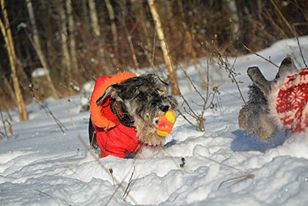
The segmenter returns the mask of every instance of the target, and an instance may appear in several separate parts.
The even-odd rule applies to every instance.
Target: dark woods
[[[32,82],[31,73],[37,68],[47,68],[50,73],[50,78],[45,80],[51,85],[50,89],[55,97],[74,94],[73,86],[79,86],[86,81],[93,79],[102,74],[110,74],[118,70],[156,66],[165,63],[148,0],[55,0],[51,1],[43,0],[1,0],[6,5],[1,10],[0,18],[4,23],[5,13],[3,9],[7,11],[16,57],[16,71],[23,98],[30,101],[33,94],[29,86]],[[195,0],[156,0],[155,6],[159,15],[172,63],[193,61],[200,57],[207,56],[212,57],[211,47],[217,49],[224,55],[239,55],[247,52],[245,46],[254,51],[259,50],[270,45],[276,40],[304,35],[308,35],[308,1],[304,0]],[[0,105],[5,108],[16,104],[12,74],[7,47],[3,33],[0,34]]]

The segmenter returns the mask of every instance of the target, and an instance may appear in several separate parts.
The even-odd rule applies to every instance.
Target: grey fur
[[[275,78],[276,81],[278,79],[286,73],[293,72],[291,73],[296,73],[297,71],[297,69],[291,57],[286,57],[282,62],[279,68],[279,70]]]
[[[265,95],[268,95],[270,91],[270,84],[265,78],[258,67],[254,66],[256,67],[249,67],[247,71],[247,73],[250,78],[255,86],[256,87]]]
[[[123,102],[126,107],[127,111],[134,119],[134,126],[136,127],[137,133],[139,140],[146,144],[153,145],[162,145],[164,142],[164,138],[157,135],[155,127],[153,126],[153,122],[154,118],[159,116],[168,110],[175,110],[177,103],[174,97],[168,95],[168,84],[161,80],[157,75],[153,74],[148,74],[132,78],[118,84],[111,85],[102,96],[98,99],[97,104],[100,104],[107,96],[111,95],[111,97],[117,101]]]
[[[272,91],[273,85],[283,76],[287,73],[297,71],[293,61],[290,57],[286,57],[282,62],[279,68],[277,75],[273,81],[268,81],[261,72],[258,67],[249,67],[247,71],[248,75],[253,83],[249,88],[249,100],[247,104],[243,106],[239,113],[238,119],[239,127],[245,130],[248,134],[257,136],[263,139],[267,139],[274,135],[277,130],[277,126],[271,117],[270,113],[270,109],[268,105],[269,96]]]

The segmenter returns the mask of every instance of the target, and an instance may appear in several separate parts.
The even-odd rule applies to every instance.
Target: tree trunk
[[[111,30],[112,34],[113,46],[114,56],[112,58],[113,64],[117,64],[117,60],[119,57],[118,39],[118,34],[115,20],[115,16],[113,8],[110,2],[110,0],[105,0],[106,5],[109,17],[111,24]]]
[[[200,63],[197,58],[197,53],[193,45],[193,35],[185,21],[185,15],[183,7],[181,2],[178,1],[179,12],[180,12],[182,20],[182,24],[185,34],[185,38],[186,50],[187,54],[191,56],[192,60],[191,61],[198,73],[198,75],[200,79],[202,82],[202,88],[204,89],[208,87],[208,83],[206,75],[202,70],[201,66],[200,68]]]
[[[238,36],[238,34],[240,26],[239,24],[240,24],[238,13],[237,9],[236,2],[235,0],[226,0],[226,2],[225,2],[230,12],[231,28],[232,39],[233,41],[237,40]]]
[[[62,61],[67,73],[68,84],[69,86],[72,80],[72,71],[70,55],[69,53],[68,38],[67,20],[64,8],[62,2],[63,1],[59,1],[58,10],[60,16],[61,24],[61,30],[60,28],[61,34],[61,43],[63,55],[63,57]],[[64,76],[66,76],[65,74]]]
[[[88,0],[88,3],[90,12],[90,16],[92,28],[96,37],[100,37],[101,34],[99,25],[98,20],[97,12],[96,9],[96,5],[95,0]]]
[[[153,68],[155,67],[154,62],[154,58],[151,54],[152,45],[151,40],[152,40],[148,30],[147,26],[149,23],[144,12],[143,3],[142,1],[136,0],[131,0],[131,2],[133,9],[134,14],[138,20],[138,23],[140,23],[143,32],[142,37],[144,37],[145,41],[145,45],[138,45],[141,46],[143,48],[145,56],[146,56],[147,60],[149,63]]]
[[[15,52],[14,44],[11,32],[10,27],[8,16],[4,0],[1,0],[0,5],[1,3],[1,8],[3,15],[4,20],[2,21],[0,18],[0,23],[1,31],[4,37],[5,42],[8,53],[9,59],[11,66],[13,83],[16,101],[17,101],[17,105],[19,112],[19,116],[20,120],[25,121],[23,120],[28,120],[28,114],[27,112],[25,103],[23,99],[17,74],[17,67],[16,63],[17,59]]]
[[[155,25],[155,27],[160,43],[163,54],[164,59],[169,75],[168,74],[169,82],[170,82],[173,95],[179,95],[180,93],[178,86],[177,78],[176,76],[176,72],[173,66],[170,54],[169,54],[167,42],[166,42],[161,24],[160,18],[158,13],[156,9],[154,4],[154,0],[148,0],[148,4],[150,8],[151,12]]]
[[[89,18],[88,5],[88,4],[87,0],[81,0],[82,13],[82,17],[83,17],[85,23],[83,24],[85,24],[87,29],[90,29],[88,30],[87,31],[88,33],[91,29],[91,26],[88,25],[91,25]]]
[[[121,13],[121,19],[122,25],[124,29],[125,35],[127,38],[127,40],[131,54],[134,65],[135,68],[139,68],[139,64],[137,58],[134,46],[132,40],[132,36],[130,32],[128,30],[126,26],[126,14],[127,16],[125,1],[120,1]]]
[[[39,37],[36,23],[33,10],[32,4],[31,0],[26,0],[27,7],[31,25],[32,26],[33,34],[33,45],[41,63],[43,67],[49,71],[50,71],[49,67],[42,49]],[[50,88],[52,92],[54,98],[58,99],[59,97],[50,76],[50,72],[48,72],[47,76],[47,80]]]
[[[72,66],[73,74],[76,74],[77,72],[78,67],[76,49],[75,32],[74,26],[74,22],[72,4],[72,0],[66,0],[66,4],[68,20],[68,24],[69,40],[70,51],[70,55]]]
[[[15,99],[15,95],[14,91],[6,77],[4,75],[3,80],[5,88],[3,90],[7,89],[10,97],[13,102],[16,98]]]

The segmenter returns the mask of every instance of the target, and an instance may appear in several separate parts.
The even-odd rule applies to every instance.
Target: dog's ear
[[[121,85],[117,84],[112,84],[114,85],[110,85],[105,91],[103,95],[102,93],[102,96],[97,99],[96,102],[97,105],[101,105],[107,97],[111,96],[113,98],[119,98],[119,95],[118,94],[121,89]]]
[[[247,73],[250,78],[256,87],[258,87],[264,95],[265,96],[267,96],[269,94],[270,90],[270,83],[264,76],[261,72],[259,68],[255,66],[253,67],[249,67],[247,71]]]
[[[277,74],[275,78],[275,80],[279,79],[279,78],[287,73],[293,73],[297,72],[297,69],[294,63],[292,58],[288,56],[285,58],[284,58],[280,66]]]
[[[156,81],[154,82],[160,82],[165,86],[167,87],[168,85],[168,83],[164,81],[158,76],[156,74],[152,74],[152,78]]]

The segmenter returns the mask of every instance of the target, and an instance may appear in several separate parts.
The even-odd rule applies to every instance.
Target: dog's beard
[[[135,122],[134,124],[136,128],[138,139],[139,137],[139,141],[146,145],[151,146],[161,146],[163,145],[165,141],[165,137],[160,137],[162,136],[157,135],[156,130],[152,123],[150,123],[141,118],[142,117],[137,116],[136,118],[135,116]]]
[[[127,107],[130,112],[131,115],[134,119],[134,127],[136,128],[137,134],[139,141],[145,145],[152,146],[161,146],[164,144],[165,138],[160,136],[156,134],[156,129],[153,124],[153,119],[163,114],[164,113],[157,108],[147,108],[146,106],[138,108],[134,107],[135,104],[131,102],[126,102]]]

